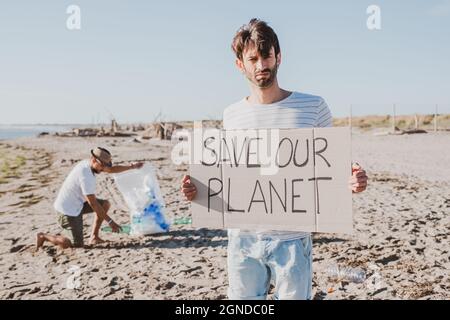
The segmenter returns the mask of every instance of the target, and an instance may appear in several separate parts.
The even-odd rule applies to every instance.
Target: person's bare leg
[[[105,242],[99,236],[99,232],[103,219],[100,217],[95,213],[94,212],[95,217],[94,218],[94,222],[90,239],[89,244],[91,245],[101,243]],[[105,212],[106,213],[107,213],[111,206],[109,202],[109,201],[106,200],[102,205]]]
[[[46,241],[51,243],[54,245],[58,246],[63,249],[64,249],[68,248],[72,246],[71,242],[68,238],[58,235],[53,235],[41,233],[38,233],[36,237],[36,250],[37,250],[43,246],[43,245]]]

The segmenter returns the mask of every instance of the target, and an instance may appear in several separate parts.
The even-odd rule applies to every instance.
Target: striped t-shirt
[[[283,129],[301,128],[328,127],[332,126],[332,117],[329,109],[324,99],[318,96],[296,92],[292,92],[288,97],[278,102],[270,104],[251,104],[246,98],[226,108],[223,115],[223,126],[225,130],[240,129],[270,129],[274,128]],[[307,232],[277,231],[269,230],[263,230],[251,231],[239,229],[228,229],[229,236],[246,235],[253,235],[262,238],[269,238],[283,240],[291,240],[305,237],[311,234]]]

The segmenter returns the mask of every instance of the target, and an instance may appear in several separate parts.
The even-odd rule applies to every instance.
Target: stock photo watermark
[[[369,15],[367,19],[366,24],[367,27],[369,31],[381,30],[381,8],[377,5],[371,5],[367,7],[366,13]]]
[[[77,5],[69,5],[66,10],[66,14],[70,15],[66,18],[66,28],[70,31],[81,30],[81,8]]]
[[[374,273],[368,278],[367,278],[365,283],[368,290],[370,290],[373,292],[375,292],[381,289],[386,285],[383,280],[383,278],[380,273],[380,267],[375,264],[371,264],[368,266],[368,270],[372,271]]]
[[[81,30],[81,9],[79,5],[72,4],[67,7],[66,12],[68,16],[66,20],[66,28],[71,31]],[[381,10],[380,6],[374,4],[367,7],[366,12],[368,16],[366,22],[367,29],[371,31],[381,30]]]
[[[66,271],[70,274],[66,280],[66,288],[72,290],[76,290],[80,288],[81,284],[81,270],[79,266],[73,265]]]

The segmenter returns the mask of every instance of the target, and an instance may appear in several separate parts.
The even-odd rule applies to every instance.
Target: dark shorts
[[[61,213],[57,212],[58,216],[58,222],[60,226],[61,226],[63,230],[62,235],[68,238],[71,242],[74,247],[81,247],[84,245],[83,226],[83,215],[85,214],[94,212],[91,206],[86,202],[85,202],[81,211],[79,215],[75,217],[65,215]],[[102,199],[96,199],[102,207],[107,200]]]

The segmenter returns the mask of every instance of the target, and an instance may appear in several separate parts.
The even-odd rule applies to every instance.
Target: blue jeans
[[[312,289],[312,243],[311,236],[300,239],[284,241],[270,239],[260,239],[246,234],[245,236],[229,236],[228,251],[228,277],[229,281],[228,296],[230,300],[266,300],[271,281],[275,282],[275,291],[274,298],[284,300],[310,300]]]

